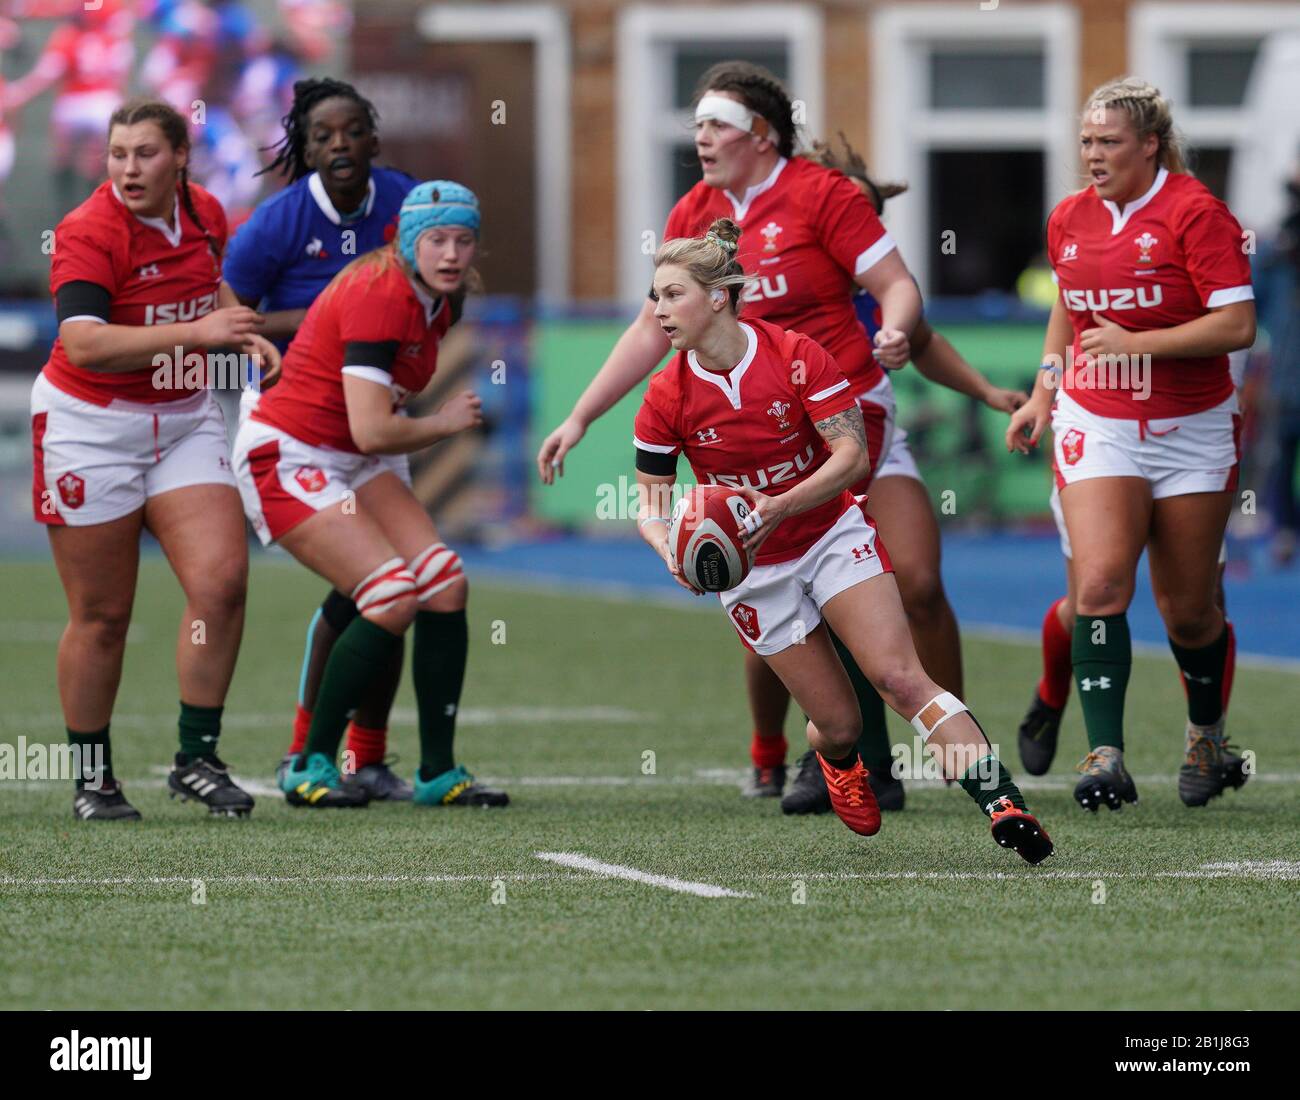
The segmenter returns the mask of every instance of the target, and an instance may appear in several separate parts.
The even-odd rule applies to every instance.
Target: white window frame
[[[1003,5],[986,11],[967,3],[911,3],[881,7],[869,15],[872,56],[871,169],[882,178],[906,180],[910,192],[890,202],[885,219],[903,257],[926,294],[930,290],[929,233],[942,234],[943,226],[927,227],[930,189],[928,155],[932,149],[1040,148],[1044,155],[1044,211],[1049,211],[1061,197],[1078,187],[1075,119],[1079,108],[1079,15],[1071,3]],[[985,50],[1020,44],[1040,46],[1044,54],[1045,102],[1041,109],[936,110],[929,106],[928,59],[934,47]]]
[[[421,9],[416,20],[417,31],[429,41],[456,42],[530,42],[534,48],[536,281],[538,299],[551,304],[567,302],[571,296],[571,55],[569,15],[565,9],[553,4],[516,4],[470,3],[453,5],[434,4]]]
[[[1300,32],[1300,7],[1286,3],[1235,3],[1224,5],[1197,3],[1143,3],[1136,4],[1129,12],[1129,58],[1131,71],[1157,86],[1172,103],[1175,122],[1191,145],[1207,145],[1233,148],[1235,160],[1247,142],[1258,137],[1249,123],[1251,110],[1249,103],[1238,107],[1197,107],[1190,104],[1186,57],[1189,46],[1245,39],[1264,39],[1277,32]],[[1239,197],[1232,194],[1230,181],[1229,203],[1235,203]]]
[[[671,53],[677,44],[701,40],[784,41],[790,53],[789,84],[792,95],[806,104],[806,131],[821,135],[824,86],[823,22],[820,10],[810,5],[746,4],[687,8],[633,5],[619,12],[617,38],[617,153],[618,297],[630,305],[643,301],[650,280],[650,264],[642,246],[648,231],[657,241],[668,212],[679,196],[671,194],[671,174],[665,148],[689,138],[689,114],[671,109]]]

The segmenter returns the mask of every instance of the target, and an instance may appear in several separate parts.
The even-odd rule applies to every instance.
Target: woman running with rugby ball
[[[756,474],[779,463],[799,469],[768,494],[745,488],[757,526],[745,539],[755,567],[738,586],[719,595],[744,643],[775,672],[810,718],[806,730],[838,816],[857,834],[872,835],[880,828],[880,811],[856,747],[862,723],[854,693],[822,618],[835,630],[853,659],[892,709],[910,721],[944,768],[991,818],[994,838],[1034,864],[1051,854],[1052,844],[964,704],[927,676],[917,657],[885,548],[862,504],[848,491],[870,468],[866,431],[853,389],[828,353],[808,337],[761,320],[740,321],[737,315],[748,276],[736,258],[740,228],[725,217],[712,223],[704,237],[666,240],[654,257],[653,318],[677,354],[650,382],[635,424],[637,480],[641,496],[639,530],[681,585],[688,587],[668,545],[669,506],[678,455],[684,452],[699,482],[752,484]]]
[[[419,805],[504,806],[508,796],[478,785],[453,756],[454,732],[467,655],[466,582],[458,555],[443,544],[429,515],[383,456],[409,454],[482,422],[480,398],[461,392],[431,415],[407,417],[401,410],[408,396],[424,390],[436,368],[439,341],[459,315],[459,302],[477,246],[480,215],[476,196],[459,183],[438,180],[417,185],[401,206],[396,243],[369,253],[345,267],[312,305],[285,358],[282,378],[242,420],[234,450],[235,468],[246,512],[264,545],[275,541],[349,597],[360,612],[341,632],[327,659],[305,744],[285,771],[279,785],[292,805],[319,807],[365,805],[370,798],[362,787],[342,781],[335,762],[348,718],[373,680],[388,676],[404,633],[413,626],[412,672],[417,699],[421,757],[412,799]]]
[[[1127,618],[1139,556],[1147,548],[1155,598],[1188,694],[1186,753],[1177,784],[1184,803],[1197,806],[1245,779],[1241,758],[1230,750],[1223,728],[1231,634],[1215,597],[1218,559],[1237,481],[1240,419],[1227,354],[1254,343],[1255,321],[1251,275],[1240,226],[1229,209],[1186,171],[1167,102],[1152,85],[1127,77],[1098,87],[1084,106],[1080,141],[1083,164],[1093,184],[1061,201],[1049,218],[1046,237],[1060,292],[1049,320],[1040,375],[1030,401],[1013,415],[1006,436],[1008,450],[1029,451],[1052,421],[1056,480],[1072,553],[1076,606],[1070,649],[1090,747],[1074,797],[1087,810],[1136,802],[1138,792],[1123,762],[1123,712],[1132,659]]]
[[[243,816],[251,811],[254,799],[234,784],[216,752],[225,700],[242,635],[247,573],[247,548],[221,411],[207,388],[178,390],[174,358],[233,347],[278,367],[278,351],[253,331],[261,319],[221,281],[220,260],[226,237],[226,216],[214,198],[188,180],[189,137],[183,117],[161,101],[135,100],[113,112],[108,131],[108,180],[57,226],[50,282],[59,320],[59,335],[32,392],[35,515],[46,527],[67,600],[70,620],[59,644],[57,680],[69,741],[83,756],[73,810],[80,820],[138,820],[113,773],[109,732],[138,575],[140,534],[146,528],[157,538],[187,598],[175,652],[180,692],[179,750],[167,783],[174,795],[201,800],[213,813]],[[86,767],[87,754],[103,766]],[[202,645],[193,635],[202,623]]]
[[[311,303],[349,262],[393,240],[400,206],[417,181],[400,171],[372,164],[380,150],[375,107],[351,85],[328,78],[296,81],[292,108],[283,120],[284,134],[275,159],[264,171],[279,171],[292,182],[262,203],[232,237],[224,265],[225,277],[241,301],[262,310],[266,320],[262,332],[284,350],[297,332]],[[405,647],[397,646],[388,673],[371,681],[348,726],[345,756],[352,779],[374,799],[410,800],[412,788],[385,763],[389,714],[401,677]],[[310,620],[299,679],[292,742],[276,770],[277,784],[292,757],[303,749],[326,661],[334,642],[359,612],[347,594],[332,589]],[[410,484],[409,462],[405,454],[375,456],[406,484]],[[257,394],[245,393],[244,404],[256,403]]]
[[[783,86],[765,69],[745,62],[729,61],[713,66],[699,81],[695,113],[695,143],[704,178],[672,208],[663,238],[700,236],[715,218],[725,216],[757,229],[747,234],[740,258],[754,280],[743,296],[748,314],[809,334],[832,354],[858,394],[866,423],[870,468],[863,480],[863,491],[885,449],[882,445],[892,427],[892,396],[882,367],[903,367],[909,355],[908,339],[921,313],[921,296],[902,258],[861,189],[842,175],[795,153],[796,134],[791,99]],[[538,455],[539,474],[545,484],[563,472],[563,458],[581,439],[588,425],[649,374],[670,348],[648,302],[620,339],[564,423],[547,436]],[[790,695],[756,656],[745,653],[745,676],[753,722],[751,753],[755,780],[748,793],[781,795],[787,746],[782,729]],[[808,755],[801,759],[801,774],[783,807],[788,812],[809,812],[826,804],[816,762]],[[864,736],[863,750],[880,797],[891,784],[889,742],[882,725]],[[868,290],[880,304],[883,324],[872,342],[855,315],[852,294],[859,287]],[[884,713],[861,678],[861,709],[868,719]],[[847,649],[840,647],[841,658],[851,663]]]

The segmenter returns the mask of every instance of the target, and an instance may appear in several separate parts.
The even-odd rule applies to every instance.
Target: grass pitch
[[[1293,1008],[1300,1007],[1297,821],[1300,817],[1300,747],[1295,736],[1296,675],[1239,668],[1230,725],[1236,742],[1257,752],[1259,775],[1202,811],[1183,808],[1174,789],[1182,742],[1182,693],[1170,658],[1138,657],[1129,693],[1129,760],[1142,801],[1118,814],[1085,815],[1071,800],[1072,765],[1085,750],[1077,703],[1071,703],[1054,772],[1026,792],[1056,841],[1059,853],[1037,870],[995,845],[974,806],[959,790],[912,783],[906,808],[869,841],[850,834],[835,817],[784,819],[774,802],[739,797],[748,739],[737,641],[717,607],[681,609],[475,584],[471,598],[471,659],[457,754],[475,773],[506,785],[514,802],[506,811],[422,810],[399,804],[335,813],[289,809],[271,790],[271,772],[287,741],[304,625],[326,586],[286,560],[255,555],[248,623],[220,752],[259,795],[251,821],[221,821],[167,798],[162,772],[175,747],[174,637],[182,600],[162,561],[145,561],[114,728],[114,766],[146,821],[131,826],[76,823],[68,783],[0,782],[0,1008]],[[61,742],[53,659],[65,608],[51,563],[0,565],[6,597],[0,642],[5,681],[0,741]],[[1014,730],[1039,671],[1033,647],[967,638],[968,700],[1020,779]],[[416,759],[413,693],[404,682],[390,743],[408,774]],[[537,857],[562,852],[627,869],[629,880]],[[803,745],[796,714],[790,715],[791,762]]]

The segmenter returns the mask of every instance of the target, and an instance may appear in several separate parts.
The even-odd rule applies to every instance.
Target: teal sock
[[[1115,615],[1099,616],[1076,615],[1072,639],[1071,654],[1075,680],[1090,747],[1094,751],[1101,746],[1112,746],[1122,751],[1125,695],[1132,664],[1131,638],[1125,613]]]
[[[304,754],[322,753],[334,762],[352,710],[358,705],[371,681],[387,673],[393,649],[401,644],[401,638],[360,615],[353,620],[339,636],[330,653],[314,706]]]
[[[179,729],[180,751],[187,759],[203,756],[215,756],[221,730],[222,706],[204,707],[187,704],[182,700],[180,704]]]
[[[97,788],[106,784],[111,784],[114,778],[111,758],[110,726],[106,725],[101,730],[82,733],[66,728],[68,744],[75,752],[74,764],[78,767],[78,775],[75,781],[78,790],[89,784]]]
[[[975,762],[958,781],[963,790],[971,797],[985,814],[989,814],[989,807],[999,799],[1005,797],[1010,799],[1017,808],[1027,811],[1027,805],[1021,792],[1000,760],[990,753]]]
[[[841,640],[828,628],[833,645],[848,675],[858,702],[862,720],[862,731],[857,742],[857,754],[870,772],[883,775],[889,772],[893,764],[892,749],[886,725],[885,705],[882,698],[868,679],[860,670],[855,659]]]
[[[468,635],[466,612],[462,610],[447,612],[420,611],[416,614],[412,652],[412,678],[417,700],[421,753],[420,777],[426,781],[454,767],[453,745],[456,719],[467,661]]]

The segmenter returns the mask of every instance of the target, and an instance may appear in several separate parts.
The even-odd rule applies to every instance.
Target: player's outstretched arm
[[[993,385],[983,374],[966,361],[947,339],[932,329],[926,320],[922,317],[911,341],[912,360],[919,373],[931,381],[978,400],[998,411],[1013,412],[1028,400],[1028,395],[1020,391],[1007,390]]]
[[[1059,296],[1052,307],[1045,338],[1040,368],[1030,399],[1013,413],[1005,437],[1008,451],[1028,454],[1036,446],[1050,421],[1051,409],[1061,372],[1067,366],[1066,359],[1072,352],[1073,326]]]
[[[562,477],[564,456],[580,441],[588,427],[649,374],[669,350],[669,342],[653,315],[654,305],[648,299],[637,317],[621,336],[597,374],[588,385],[567,418],[547,436],[538,453],[537,462],[539,476],[544,484],[552,484],[557,473]]]
[[[344,375],[343,382],[350,432],[358,450],[365,454],[405,454],[417,451],[461,431],[483,425],[481,398],[469,391],[456,394],[431,415],[416,417],[401,416],[394,411],[391,391],[387,385],[351,375]]]

